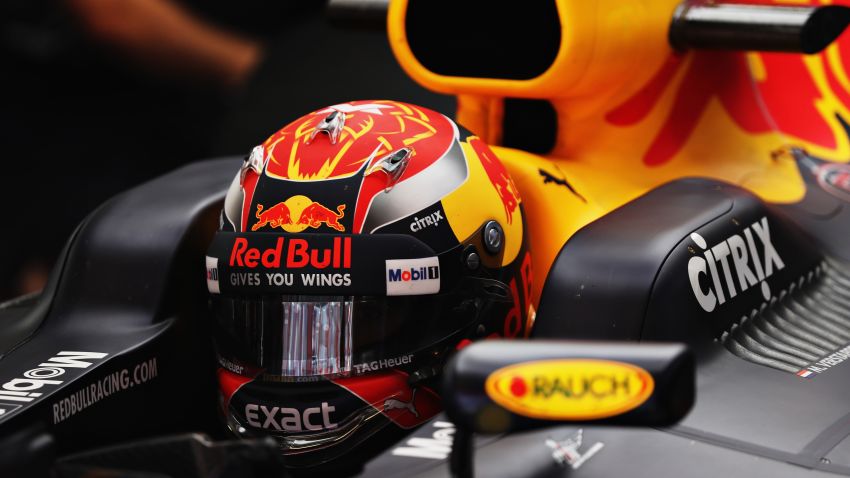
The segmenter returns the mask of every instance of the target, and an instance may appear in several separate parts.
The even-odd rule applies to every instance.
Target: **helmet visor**
[[[213,296],[215,342],[221,365],[230,371],[249,376],[261,375],[268,380],[294,380],[312,377],[332,377],[354,375],[390,368],[403,368],[413,362],[413,355],[428,348],[476,322],[478,309],[484,305],[484,301],[471,299],[466,294],[449,293],[424,296],[373,297],[285,295],[250,297]]]
[[[260,368],[267,374],[284,378],[299,377],[344,375],[352,368],[352,323],[354,303],[342,296],[278,296],[246,299],[217,298],[218,305],[216,341],[222,355],[249,368]]]

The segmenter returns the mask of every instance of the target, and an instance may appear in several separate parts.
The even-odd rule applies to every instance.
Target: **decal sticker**
[[[800,377],[809,379],[828,370],[841,364],[850,359],[850,344],[842,348],[823,357],[797,372],[796,375]]]
[[[446,213],[440,201],[430,206],[421,209],[405,217],[397,219],[372,229],[371,234],[380,233],[413,235],[419,240],[426,244],[436,253],[442,253],[458,245],[458,240],[449,222],[446,218]],[[377,209],[371,209],[376,214],[372,217],[377,217]]]
[[[752,286],[760,285],[763,298],[767,302],[771,297],[770,288],[766,281],[775,271],[781,270],[786,266],[771,241],[768,219],[764,217],[744,229],[743,236],[735,234],[709,248],[704,238],[695,232],[690,235],[691,240],[705,253],[690,258],[688,265],[689,280],[695,297],[704,311],[710,312],[727,301],[726,292],[729,299],[735,298],[739,291],[743,292]],[[761,244],[761,255],[757,247],[756,244]]]
[[[592,420],[615,416],[631,411],[645,402],[653,394],[654,380],[648,372],[634,365],[613,361],[586,359],[557,359],[537,361],[506,366],[492,373],[485,382],[485,391],[492,400],[511,412],[531,418],[563,420]]]
[[[390,398],[385,400],[383,406],[383,411],[387,412],[391,410],[405,410],[412,414],[414,417],[419,418],[420,415],[415,406],[415,400],[417,389],[414,388],[409,401],[405,401],[395,398]]]
[[[209,293],[220,294],[218,267],[218,258],[206,256],[206,279]]]
[[[818,183],[822,189],[836,197],[845,201],[850,202],[850,165],[833,163],[827,163],[818,167],[815,173]]]
[[[392,370],[385,373],[351,377],[333,381],[338,386],[343,388],[380,413],[399,427],[406,429],[414,428],[429,420],[441,411],[440,398],[432,389],[423,386],[411,387],[408,383],[409,374],[398,370]]]
[[[308,240],[299,238],[288,238],[278,237],[275,247],[262,250],[250,246],[249,240],[244,237],[236,237],[233,243],[228,263],[230,267],[277,269],[281,268],[290,269],[310,268],[321,269],[329,268],[338,269],[351,269],[351,237],[334,237],[330,248],[312,248]],[[302,286],[351,286],[351,277],[349,273],[295,273],[265,272],[229,272],[227,278],[231,286],[291,286],[297,278]]]
[[[513,214],[517,209],[520,199],[519,192],[504,166],[480,138],[476,137],[469,137],[468,142],[476,153],[492,184],[499,196],[503,204],[505,211],[507,223],[512,225],[512,218]]]
[[[153,357],[132,367],[116,371],[55,402],[52,406],[53,418],[53,423],[57,424],[94,405],[100,401],[114,394],[151,381],[158,376],[157,358]]]
[[[55,356],[40,364],[35,368],[25,371],[20,378],[11,379],[0,386],[0,403],[7,403],[24,405],[33,401],[45,394],[51,392],[67,381],[76,377],[80,373],[71,373],[75,369],[85,369],[107,356],[107,353],[93,352],[61,351]],[[0,406],[4,411],[0,416],[0,420],[6,418],[19,409],[1,405]],[[69,372],[73,377],[64,375]]]
[[[416,437],[411,438],[406,441],[404,446],[394,448],[391,452],[393,456],[398,456],[437,460],[443,460],[447,459],[451,452],[455,427],[452,423],[444,421],[436,421],[432,424],[433,430],[430,438]]]
[[[331,414],[336,410],[334,406],[330,405],[326,402],[322,402],[319,406],[306,408],[302,411],[296,408],[259,405],[250,403],[245,405],[245,415],[248,424],[255,428],[270,430],[290,432],[315,431],[334,429],[339,425],[331,419]]]
[[[437,294],[440,289],[440,268],[438,256],[416,259],[386,260],[386,274],[387,296]]]
[[[224,369],[230,372],[241,375],[245,375],[246,371],[244,366],[235,363],[228,359],[224,357],[219,356],[218,361],[219,365]]]
[[[588,202],[585,198],[575,190],[573,186],[564,178],[560,178],[556,177],[547,171],[539,167],[538,171],[540,175],[543,179],[543,184],[553,183],[553,184],[562,186],[566,188],[583,202]]]
[[[562,466],[569,466],[575,470],[579,469],[583,464],[601,450],[605,445],[598,441],[583,453],[580,452],[583,440],[583,429],[580,429],[567,439],[559,441],[552,439],[547,439],[545,443],[548,447],[552,449],[552,456],[555,461]]]
[[[369,372],[373,372],[388,368],[392,368],[412,363],[413,358],[413,354],[404,355],[404,356],[387,359],[383,359],[360,364],[354,364],[355,373],[358,374]]]
[[[409,227],[411,232],[418,232],[429,227],[435,227],[439,225],[440,221],[444,220],[443,214],[443,210],[437,210],[422,218],[415,216]]]
[[[267,226],[272,229],[279,228],[287,232],[300,232],[308,228],[317,229],[326,226],[341,232],[345,230],[344,226],[338,221],[344,217],[345,204],[341,204],[336,207],[336,212],[318,202],[312,200],[306,196],[296,195],[265,210],[263,204],[257,204],[255,215],[257,221],[251,228],[252,232]]]
[[[230,252],[230,267],[241,267],[254,268],[260,266],[270,269],[284,267],[288,269],[296,269],[307,266],[322,269],[329,267],[347,269],[351,268],[351,237],[333,237],[333,245],[329,248],[320,248],[310,247],[310,243],[306,239],[278,237],[274,248],[269,248],[262,251],[255,247],[251,247],[246,237],[236,237],[233,242],[233,247]],[[282,253],[286,244],[286,254]]]

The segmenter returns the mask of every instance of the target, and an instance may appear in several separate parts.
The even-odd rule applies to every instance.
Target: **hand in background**
[[[244,83],[259,62],[262,50],[259,42],[223,30],[190,13],[169,0],[66,0],[67,5],[80,22],[83,30],[97,42],[106,45],[120,55],[156,74],[181,78],[194,82],[212,83],[225,88],[237,87]]]

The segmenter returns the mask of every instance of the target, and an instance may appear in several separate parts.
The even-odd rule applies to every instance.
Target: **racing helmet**
[[[441,411],[437,377],[449,355],[476,338],[526,336],[534,316],[531,292],[531,261],[520,195],[503,165],[484,142],[436,111],[395,101],[356,101],[319,109],[287,125],[249,153],[228,189],[216,234],[206,258],[221,402],[227,426],[240,437],[275,437],[290,467],[303,467],[367,458],[370,448],[378,452]]]

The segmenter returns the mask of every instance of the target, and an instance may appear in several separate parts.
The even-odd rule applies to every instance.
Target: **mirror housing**
[[[656,427],[672,425],[685,416],[693,405],[695,390],[694,358],[691,352],[682,344],[638,344],[615,342],[524,341],[489,340],[470,345],[457,354],[447,366],[444,379],[444,403],[447,414],[457,426],[478,433],[502,433],[540,428],[563,422]]]
[[[488,340],[465,347],[448,363],[444,375],[444,408],[456,427],[449,466],[453,477],[473,477],[473,433],[506,433],[547,427],[562,423],[658,427],[672,425],[684,417],[693,405],[695,393],[695,359],[689,349],[682,344],[640,344],[617,342],[603,342]]]

